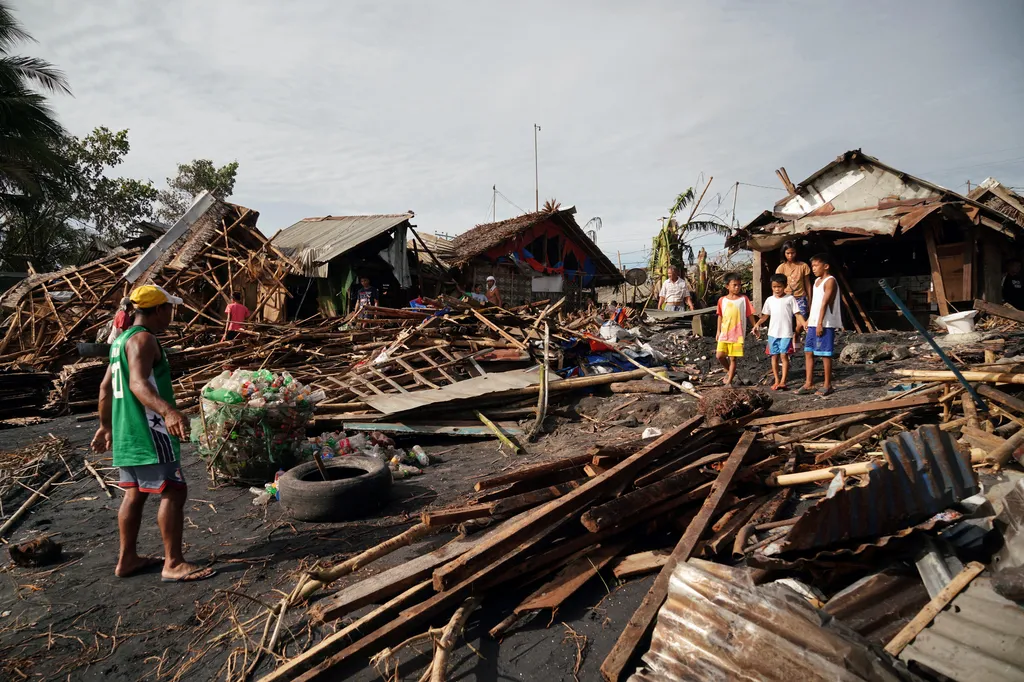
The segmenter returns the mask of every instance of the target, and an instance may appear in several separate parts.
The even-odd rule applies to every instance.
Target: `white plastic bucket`
[[[947,328],[949,334],[964,334],[974,332],[975,328],[974,318],[977,314],[977,310],[970,310],[937,318],[938,321]]]

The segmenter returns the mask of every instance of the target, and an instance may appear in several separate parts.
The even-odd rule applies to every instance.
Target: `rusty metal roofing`
[[[823,548],[855,540],[888,536],[945,510],[965,498],[980,492],[976,475],[971,466],[969,455],[960,450],[950,434],[942,431],[935,425],[925,425],[913,431],[901,433],[881,444],[886,466],[877,465],[857,484],[837,491],[832,497],[822,499],[803,514],[778,546],[778,552],[785,552]]]
[[[304,219],[278,232],[272,239],[272,243],[283,252],[305,263],[325,263],[371,240],[408,221],[413,217],[412,213],[393,214],[314,217]]]
[[[831,597],[824,607],[825,612],[837,617],[871,642],[881,646],[887,644],[930,600],[928,592],[917,573],[894,566],[859,580]]]
[[[992,588],[990,579],[986,573],[977,578],[936,617],[930,626],[921,632],[900,654],[900,659],[912,666],[914,662],[961,682],[1024,682],[1024,608],[998,595]]]
[[[654,682],[758,680],[830,680],[837,681],[868,680],[884,681],[901,679],[889,661],[871,650],[867,642],[846,625],[811,606],[803,597],[784,585],[755,586],[748,569],[734,568],[694,559],[677,566],[670,580],[668,598],[659,612],[649,651],[642,656],[647,669],[630,676],[630,682]]]

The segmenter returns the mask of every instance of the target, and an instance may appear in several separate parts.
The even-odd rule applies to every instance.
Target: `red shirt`
[[[250,313],[249,309],[242,304],[233,302],[226,307],[225,312],[229,320],[228,331],[236,331],[243,328],[241,322],[245,321]]]
[[[118,310],[114,317],[113,323],[113,327],[123,332],[128,326],[127,313],[123,310]]]

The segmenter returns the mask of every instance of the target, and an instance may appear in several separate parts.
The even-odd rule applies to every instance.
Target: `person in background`
[[[250,314],[250,310],[242,303],[242,297],[241,293],[236,291],[232,293],[232,301],[227,306],[225,310],[226,320],[225,332],[222,340],[234,339],[243,327],[243,324]]]
[[[679,268],[671,265],[668,269],[668,277],[663,283],[659,295],[658,308],[667,311],[684,311],[684,301],[686,309],[694,310],[691,292],[685,279],[681,275]]]
[[[787,390],[787,383],[790,364],[790,357],[794,352],[793,339],[797,330],[806,325],[806,320],[800,312],[794,297],[785,293],[787,279],[785,275],[778,274],[771,276],[771,287],[774,295],[766,300],[763,307],[762,315],[754,326],[755,335],[766,319],[769,320],[766,354],[771,356],[771,365],[775,381],[770,390],[779,391]],[[794,327],[794,317],[797,323]]]
[[[120,334],[130,327],[134,314],[130,297],[124,297],[121,301],[115,314],[112,322],[110,331],[106,340],[106,344],[112,344]]]
[[[796,244],[792,241],[787,241],[782,245],[783,262],[776,268],[776,274],[784,275],[787,281],[785,293],[790,294],[795,298],[801,314],[806,318],[809,310],[809,301],[808,297],[811,289],[811,268],[804,262],[798,260]]]
[[[482,304],[487,305],[488,299],[483,290],[483,286],[478,284],[474,286],[473,291],[470,296],[474,300]]]
[[[375,306],[379,306],[379,293],[376,287],[372,286],[371,281],[368,277],[363,276],[360,279],[361,288],[357,291],[357,303],[359,307]]]
[[[811,267],[817,279],[813,285],[810,313],[807,319],[808,326],[805,341],[805,384],[796,392],[800,394],[809,394],[814,391],[813,365],[815,357],[821,357],[824,375],[823,388],[815,393],[823,397],[833,394],[832,381],[832,364],[835,330],[842,327],[842,321],[838,298],[838,287],[835,279],[830,273],[830,265],[827,254],[818,254],[811,258]]]
[[[117,338],[111,346],[108,367],[100,387],[99,402],[99,426],[90,445],[97,454],[113,450],[113,465],[120,468],[120,487],[126,491],[118,513],[120,549],[114,575],[124,578],[161,565],[163,582],[187,582],[203,580],[217,574],[213,569],[185,562],[182,540],[187,487],[180,468],[180,440],[186,438],[187,420],[176,408],[168,358],[156,337],[167,329],[173,317],[175,305],[182,304],[182,299],[171,295],[159,286],[145,285],[131,292],[131,301],[135,308],[134,324]],[[136,549],[144,505],[150,494],[161,495],[157,521],[164,544],[164,558],[140,556]]]
[[[719,299],[717,306],[718,324],[716,358],[728,373],[723,383],[728,386],[734,382],[738,358],[743,356],[746,327],[748,320],[754,327],[751,332],[758,338],[754,308],[748,297],[741,293],[742,281],[738,273],[727,273],[724,278],[726,286],[727,294]]]
[[[1020,260],[1012,260],[1007,263],[1007,272],[1004,278],[1002,288],[1002,296],[1004,302],[1019,310],[1024,310],[1024,277],[1022,277],[1022,266]]]
[[[503,302],[501,294],[497,286],[495,277],[493,275],[486,278],[486,290],[485,294],[487,299],[490,304],[499,307],[503,307]]]

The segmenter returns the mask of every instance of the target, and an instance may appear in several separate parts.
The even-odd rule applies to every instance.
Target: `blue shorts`
[[[806,334],[804,351],[808,352],[820,357],[833,357],[835,328],[824,328],[819,336],[816,327],[809,327]]]
[[[793,354],[794,350],[793,345],[792,338],[786,337],[779,337],[767,336],[766,355],[773,355]]]
[[[808,315],[809,304],[808,303],[808,299],[805,295],[801,297],[794,297],[801,315],[806,319]]]

